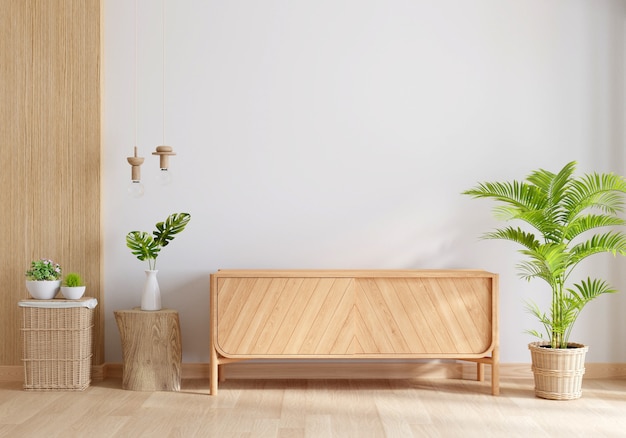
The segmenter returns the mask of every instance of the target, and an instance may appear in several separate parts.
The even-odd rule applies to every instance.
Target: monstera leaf
[[[160,222],[156,224],[157,230],[153,232],[154,237],[157,244],[164,247],[168,245],[170,241],[174,239],[175,235],[184,230],[190,219],[190,215],[187,213],[174,213],[167,218],[165,222]]]
[[[190,215],[187,213],[173,213],[163,222],[156,223],[156,230],[151,234],[146,232],[136,231],[129,232],[126,237],[126,244],[130,249],[132,254],[136,256],[140,261],[148,261],[149,270],[154,270],[156,267],[156,260],[162,248],[168,245],[174,238],[179,233],[183,231],[190,220]]]
[[[146,232],[134,231],[128,233],[126,237],[127,246],[131,249],[132,254],[136,256],[140,261],[144,261],[148,259],[156,259],[160,250],[160,247],[150,234]]]

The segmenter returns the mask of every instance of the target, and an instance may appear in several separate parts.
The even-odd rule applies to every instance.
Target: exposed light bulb
[[[143,196],[145,191],[144,185],[138,180],[132,180],[127,189],[129,195],[134,198],[139,198]]]
[[[172,180],[172,174],[169,168],[169,157],[177,154],[173,152],[173,148],[170,146],[161,145],[156,147],[156,151],[151,154],[158,155],[160,159],[160,169],[159,173],[158,180],[161,185],[167,185],[171,184]]]
[[[167,168],[161,168],[159,172],[158,181],[161,185],[168,185],[172,183],[173,175],[172,177],[172,172]]]

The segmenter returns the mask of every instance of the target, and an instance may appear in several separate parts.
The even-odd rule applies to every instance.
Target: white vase
[[[52,280],[34,281],[26,280],[26,287],[30,294],[34,299],[51,299],[55,297],[59,290],[61,284],[61,280]]]
[[[158,270],[145,270],[146,276],[141,299],[141,310],[154,311],[161,309],[161,297],[160,290],[157,279]]]
[[[67,299],[74,300],[80,299],[83,295],[85,293],[86,287],[87,286],[74,286],[76,287],[61,286],[61,292],[63,296]]]

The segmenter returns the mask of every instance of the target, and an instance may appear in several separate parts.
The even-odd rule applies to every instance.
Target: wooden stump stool
[[[138,308],[130,310],[119,310],[114,312],[121,339],[123,362],[123,389],[139,391],[180,391],[182,353],[180,328],[178,311],[169,309],[164,309],[157,311],[143,311]]]

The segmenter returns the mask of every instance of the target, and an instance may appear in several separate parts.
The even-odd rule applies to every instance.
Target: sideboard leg
[[[495,347],[492,353],[492,377],[491,375],[492,383],[492,395],[500,395],[499,380],[500,373],[499,370],[499,347]]]
[[[499,395],[500,392],[499,387],[499,364],[495,363],[492,366],[492,395]]]
[[[478,362],[477,365],[477,381],[481,381],[480,382],[484,381],[484,363],[480,362]]]
[[[210,395],[217,395],[218,391],[218,364],[217,353],[211,345],[210,369]]]

